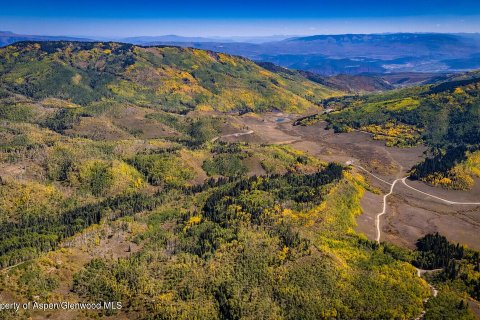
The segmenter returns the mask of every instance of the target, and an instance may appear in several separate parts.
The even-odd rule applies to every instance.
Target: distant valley
[[[326,75],[339,74],[384,73],[411,72],[446,72],[472,69],[480,67],[480,34],[445,34],[423,33],[406,33],[404,34],[380,34],[366,35],[358,34],[336,35],[325,35],[291,38],[280,41],[268,42],[259,44],[245,43],[187,42],[161,42],[143,43],[143,45],[164,44],[186,46],[244,56],[257,61],[268,61],[288,68],[304,70]]]
[[[196,48],[242,56],[260,62],[270,62],[287,68],[308,71],[323,75],[347,74],[352,75],[367,74],[428,73],[447,73],[470,70],[480,68],[480,34],[395,33],[391,34],[362,34],[320,35],[304,37],[273,36],[269,37],[233,37],[229,38],[211,37],[184,37],[173,35],[153,37],[132,37],[116,39],[89,39],[72,37],[24,35],[0,31],[0,47],[19,41],[53,41],[57,40],[76,41],[112,40],[144,46],[164,45]]]

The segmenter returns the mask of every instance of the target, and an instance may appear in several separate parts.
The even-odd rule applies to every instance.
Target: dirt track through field
[[[239,141],[274,144],[287,144],[294,148],[305,152],[323,161],[344,163],[353,159],[358,167],[354,169],[365,172],[373,189],[377,189],[382,193],[367,191],[360,202],[364,213],[357,217],[357,231],[363,233],[373,240],[377,240],[376,215],[382,210],[384,195],[389,192],[393,180],[402,179],[408,175],[408,170],[423,159],[426,148],[422,146],[407,148],[386,147],[384,142],[373,140],[370,134],[361,132],[335,133],[331,130],[326,130],[326,124],[321,122],[311,126],[291,126],[296,116],[286,114],[273,113],[260,116],[247,115],[235,118],[236,122],[254,133],[246,135],[228,138],[229,141]],[[393,192],[387,197],[388,207],[385,214],[381,216],[381,240],[391,242],[397,245],[413,248],[417,239],[428,233],[439,232],[454,242],[465,244],[476,249],[480,249],[478,234],[480,227],[480,205],[476,204],[480,196],[480,179],[477,179],[473,189],[469,191],[457,191],[431,187],[418,181],[405,181],[396,181]],[[277,121],[278,117],[285,119],[281,122]]]
[[[387,198],[393,193],[395,185],[400,181],[406,186],[411,189],[417,192],[422,194],[444,202],[451,205],[469,205],[480,206],[480,202],[458,202],[445,199],[422,191],[413,187],[409,186],[406,182],[407,177],[400,178],[395,180],[391,183],[385,180],[370,172],[361,166],[355,165],[354,166],[353,161],[347,161],[347,164],[358,168],[366,172],[375,178],[384,183],[390,185],[390,189],[389,193],[385,194],[383,197],[383,208],[382,212],[378,213],[376,216],[376,228],[377,232],[376,239],[377,243],[379,243],[381,238],[380,217],[386,214],[387,206]]]
[[[235,133],[219,136],[216,137],[211,140],[211,142],[214,142],[219,139],[233,137],[239,137],[241,136],[253,134],[255,132],[252,130],[250,130],[246,132],[241,132]]]

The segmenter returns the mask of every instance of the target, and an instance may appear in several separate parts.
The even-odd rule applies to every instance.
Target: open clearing
[[[295,148],[306,152],[324,161],[333,161],[344,163],[351,160],[383,179],[390,182],[407,175],[408,170],[422,159],[426,148],[422,146],[411,148],[386,147],[382,141],[374,141],[368,133],[356,132],[335,134],[332,130],[325,130],[325,123],[320,122],[312,126],[292,126],[292,121],[297,116],[279,113],[268,113],[261,116],[244,115],[240,117],[235,117],[235,121],[240,123],[248,130],[254,130],[252,134],[229,138],[233,140],[277,144],[288,144]],[[402,183],[397,183],[394,192],[388,197],[386,212],[381,218],[382,241],[388,241],[402,246],[413,247],[417,239],[428,233],[439,232],[455,242],[459,242],[480,250],[480,243],[478,235],[480,231],[480,206],[466,205],[452,205],[410,189]],[[383,210],[383,195],[389,192],[390,186],[377,180],[364,172],[360,172],[367,178],[371,185],[381,190],[381,196],[367,191],[361,202],[364,213],[357,218],[357,231],[362,232],[372,240],[376,240],[376,228],[375,223],[376,215]],[[407,181],[409,186],[432,195],[457,202],[480,202],[480,180],[477,179],[474,188],[469,191],[458,191],[435,188],[417,181]]]

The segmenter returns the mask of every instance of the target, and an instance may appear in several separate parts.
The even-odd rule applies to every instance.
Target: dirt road
[[[372,240],[376,240],[378,235],[376,224],[377,214],[383,212],[384,195],[390,191],[392,181],[406,177],[409,169],[424,158],[425,147],[404,148],[386,147],[383,141],[373,141],[370,134],[361,132],[335,133],[331,130],[326,130],[326,124],[321,122],[311,126],[291,126],[296,116],[287,114],[272,113],[260,115],[247,115],[236,117],[235,121],[254,133],[227,139],[237,141],[278,144],[287,144],[318,158],[323,161],[345,163],[353,158],[358,170],[367,170],[370,184],[383,192],[383,196],[367,191],[361,201],[364,214],[358,217],[356,230],[365,234]],[[480,249],[478,234],[480,227],[480,206],[476,204],[480,196],[480,179],[477,179],[474,188],[469,191],[454,191],[431,187],[421,182],[401,180],[396,182],[393,192],[385,198],[388,203],[387,213],[381,216],[381,240],[413,248],[417,239],[428,233],[439,232],[454,242],[465,244],[473,248]],[[282,122],[278,121],[281,116]]]

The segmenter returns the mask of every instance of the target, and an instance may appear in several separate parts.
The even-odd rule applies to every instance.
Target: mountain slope
[[[257,64],[270,71],[282,75],[288,75],[292,76],[294,75],[303,77],[309,80],[331,88],[335,88],[340,91],[354,93],[384,91],[394,89],[395,87],[379,75],[345,75],[325,76],[308,71],[287,69],[288,68],[281,67],[269,62],[258,62]]]
[[[472,72],[460,76],[456,75],[443,82],[437,84],[392,91],[384,93],[358,97],[352,97],[333,99],[326,103],[326,106],[337,110],[325,115],[307,118],[301,121],[305,124],[309,124],[316,119],[324,119],[329,122],[331,127],[338,131],[360,130],[372,133],[375,139],[385,140],[388,145],[408,147],[420,143],[424,143],[430,147],[430,157],[413,168],[411,174],[412,178],[420,179],[433,184],[455,189],[470,189],[475,181],[472,177],[480,176],[480,167],[478,159],[478,155],[480,148],[480,79],[478,72]]]
[[[112,101],[132,103],[150,108],[184,113],[199,107],[220,111],[245,110],[263,111],[270,110],[285,110],[299,112],[315,107],[322,99],[342,93],[337,90],[330,89],[301,77],[283,77],[265,70],[247,59],[206,51],[173,47],[141,47],[127,44],[109,43],[46,42],[40,43],[24,42],[0,49],[0,82],[7,90],[37,99],[52,97],[64,99],[82,105],[87,105],[101,101]]]
[[[343,165],[323,162],[286,144],[261,139],[243,120],[254,119],[263,125],[267,116],[252,113],[239,116],[232,113],[203,112],[207,110],[267,110],[271,109],[302,110],[323,97],[338,93],[311,81],[295,71],[273,73],[245,59],[198,50],[174,48],[146,48],[114,43],[23,43],[0,49],[0,292],[13,301],[119,301],[123,309],[79,310],[3,310],[2,319],[34,318],[201,319],[248,319],[262,317],[272,319],[411,319],[420,315],[430,294],[426,282],[418,277],[411,263],[416,255],[409,250],[372,242],[354,231],[356,215],[361,213],[360,199],[365,191],[371,188],[362,176]],[[453,307],[464,300],[448,299]],[[238,142],[245,135],[251,138],[246,142]]]

